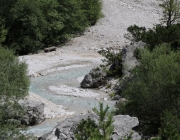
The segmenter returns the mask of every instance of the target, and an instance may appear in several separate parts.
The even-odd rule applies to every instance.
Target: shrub
[[[121,52],[117,53],[115,53],[110,49],[112,48],[107,48],[107,50],[102,50],[98,51],[99,54],[105,57],[105,59],[102,59],[102,62],[105,63],[101,66],[104,67],[110,66],[109,70],[106,70],[108,76],[114,76],[121,77],[122,75],[122,56]]]
[[[86,120],[82,120],[79,124],[76,130],[76,138],[79,140],[99,140],[110,140],[111,135],[114,129],[113,124],[113,119],[112,112],[109,112],[109,107],[107,106],[104,108],[102,103],[100,103],[100,107],[98,111],[96,108],[93,109],[94,113],[98,116],[98,120],[97,125],[95,121],[89,118]]]
[[[173,114],[169,111],[170,112],[165,111],[162,117],[162,123],[160,128],[159,129],[160,140],[180,140],[180,121],[179,117],[175,114]]]
[[[7,31],[4,26],[4,22],[0,17],[0,45],[1,45],[2,41],[3,43],[6,38]]]
[[[82,6],[81,4],[83,12],[85,15],[85,16],[87,19],[89,25],[94,25],[97,21],[97,20],[103,16],[101,11],[102,7],[102,3],[101,0],[92,0],[86,1],[82,0]]]
[[[148,30],[145,29],[145,27],[139,27],[136,25],[131,26],[126,30],[132,34],[133,40],[134,41],[142,41],[146,43],[147,43],[149,49],[152,50],[158,45],[162,44],[163,43],[170,43],[172,48],[172,49],[177,50],[179,48],[180,34],[180,26],[179,24],[176,24],[172,25],[168,28],[165,27],[167,26],[157,25],[153,28]]]
[[[120,113],[127,114],[138,117],[142,130],[146,133],[153,134],[158,132],[158,128],[161,126],[163,121],[161,117],[164,113],[164,111],[169,111],[174,114],[180,117],[179,111],[180,89],[180,52],[174,52],[170,50],[170,45],[166,44],[162,44],[164,45],[157,46],[152,52],[146,49],[145,50],[141,50],[141,54],[140,65],[136,67],[133,71],[134,79],[130,82],[122,93],[128,100],[127,104],[118,106],[118,114]]]
[[[144,27],[140,27],[136,25],[132,25],[128,27],[127,30],[130,34],[131,32],[132,38],[126,37],[125,35],[126,38],[131,40],[132,41],[137,41],[137,42],[143,39],[144,35],[146,31],[146,28]]]
[[[89,118],[86,120],[83,119],[78,125],[76,131],[77,131],[76,134],[77,132],[76,136],[77,140],[87,140],[88,138],[95,137],[99,137],[100,135],[98,128],[98,127],[94,121],[95,120],[93,120],[90,118]]]
[[[12,51],[6,50],[2,48],[0,48],[0,139],[7,140],[18,139],[18,140],[25,137],[20,133],[21,127],[21,123],[15,120],[19,118],[22,114],[23,116],[23,111],[17,102],[28,94],[29,80],[30,79],[26,76],[27,72],[27,66],[25,63],[19,62],[18,58],[14,56]]]
[[[86,27],[93,24],[100,18],[101,12],[101,4],[100,0],[81,1],[73,0],[64,1],[58,0],[20,0],[8,1],[0,0],[0,16],[4,21],[4,26],[7,31],[6,39],[3,44],[10,48],[14,50],[16,54],[23,54],[34,53],[41,49],[45,47],[59,44],[63,43],[72,37],[79,33],[83,32]]]

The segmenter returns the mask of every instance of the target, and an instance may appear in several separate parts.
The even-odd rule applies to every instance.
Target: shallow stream
[[[112,107],[114,106],[114,102],[109,100],[104,100],[103,98],[108,96],[107,94],[101,91],[97,90],[90,90],[99,94],[100,94],[100,98],[90,97],[83,97],[67,96],[58,94],[55,92],[49,89],[49,86],[55,86],[62,85],[62,84],[67,86],[76,88],[80,88],[80,84],[77,79],[80,77],[82,77],[88,73],[92,69],[92,65],[91,67],[86,67],[67,69],[52,73],[48,75],[37,77],[31,78],[30,92],[32,92],[54,103],[58,105],[63,105],[68,111],[72,111],[76,113],[76,114],[85,113],[95,107],[99,107],[99,102],[103,102],[104,104],[108,104],[108,106]],[[28,132],[30,132],[36,135],[37,135],[48,132],[53,129],[54,126],[65,118],[61,118],[51,119],[47,119],[46,121],[41,124],[35,126],[29,127]]]

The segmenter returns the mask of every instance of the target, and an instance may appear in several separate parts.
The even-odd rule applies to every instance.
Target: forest
[[[19,140],[36,139],[32,137],[34,136],[23,135],[22,131],[26,128],[19,120],[26,113],[18,103],[18,101],[28,95],[30,80],[27,74],[27,64],[23,62],[20,62],[17,56],[22,55],[38,53],[38,51],[42,50],[43,48],[55,45],[60,45],[67,42],[71,38],[82,34],[87,27],[92,26],[96,23],[99,18],[103,16],[101,12],[102,5],[101,1],[97,0],[91,0],[87,1],[81,0],[36,0],[0,0],[0,102],[0,140]]]
[[[37,53],[41,49],[47,47],[64,43],[71,38],[82,33],[85,29],[87,27],[95,24],[98,19],[102,17],[101,8],[101,2],[98,0],[91,0],[87,1],[81,0],[77,1],[77,0],[66,1],[60,0],[12,0],[14,1],[0,0],[0,42],[4,48],[12,49],[17,55],[22,55],[32,53]]]

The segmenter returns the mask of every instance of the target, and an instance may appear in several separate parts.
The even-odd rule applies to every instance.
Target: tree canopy
[[[140,51],[140,65],[136,67],[133,71],[133,77],[129,83],[125,88],[125,89],[121,94],[128,99],[128,103],[125,106],[123,113],[138,117],[140,124],[143,128],[143,131],[156,134],[158,132],[158,128],[161,126],[162,120],[161,118],[166,110],[172,114],[176,115],[180,117],[179,111],[180,89],[180,63],[179,65],[180,59],[180,52],[173,52],[168,44],[164,44],[155,48],[152,52],[147,49]],[[117,107],[121,110],[123,108]]]
[[[87,1],[81,0],[80,1],[74,0],[69,0],[65,1],[59,0],[16,0],[10,1],[0,0],[0,18],[3,22],[0,21],[0,31],[2,27],[8,32],[5,34],[5,38],[3,42],[3,46],[14,50],[16,54],[23,54],[34,53],[43,48],[48,46],[57,45],[66,41],[77,34],[83,32],[85,28],[91,25],[94,25],[98,19],[102,16],[101,11],[101,4],[100,0],[91,0]]]
[[[18,100],[23,98],[24,97],[28,94],[29,83],[29,79],[27,76],[27,66],[25,63],[21,62],[14,56],[12,51],[4,49],[0,47],[0,139],[7,140],[11,140],[14,138],[20,139],[20,137],[24,137],[19,132],[20,124],[22,124],[15,120],[17,120],[22,114],[23,116],[23,111],[21,107],[19,106],[18,101]]]
[[[180,1],[178,0],[158,0],[162,2],[160,5],[163,9],[163,16],[161,20],[162,20],[162,23],[165,23],[167,27],[169,27],[174,24],[177,24],[180,20]]]

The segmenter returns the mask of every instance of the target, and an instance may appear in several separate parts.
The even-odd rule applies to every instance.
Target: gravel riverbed
[[[112,47],[116,49],[121,49],[131,42],[123,36],[127,33],[127,28],[131,25],[135,24],[149,28],[153,27],[154,24],[158,24],[162,13],[161,9],[159,8],[157,0],[102,0],[103,4],[103,11],[104,17],[99,20],[96,25],[93,26],[86,29],[85,33],[81,36],[72,39],[65,46],[58,47],[57,51],[53,52],[46,53],[42,52],[38,54],[28,55],[19,57],[20,60],[25,61],[28,65],[28,75],[36,78],[38,76],[50,75],[53,73],[61,73],[65,70],[80,69],[91,66],[91,67],[96,66],[102,63],[101,61],[102,57],[96,52],[102,48]],[[30,93],[29,98],[33,98],[35,100],[40,100],[44,102],[46,107],[45,110],[46,118],[53,118],[63,116],[68,116],[73,114],[73,110],[69,111],[66,107],[59,104],[56,104],[51,101],[47,101],[43,96],[40,96],[35,93]],[[70,87],[64,84],[59,83],[59,84],[51,85],[47,88],[52,91],[64,96],[71,96],[91,98],[97,98],[98,95],[95,93],[90,94],[91,90],[86,93],[83,93],[87,91],[75,87]],[[83,75],[78,78],[77,82],[82,79]]]

